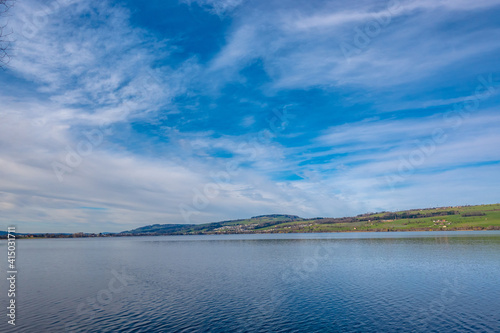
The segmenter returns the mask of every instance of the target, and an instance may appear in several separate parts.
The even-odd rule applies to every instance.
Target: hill
[[[142,227],[128,231],[121,232],[120,235],[163,235],[200,234],[229,233],[244,233],[253,232],[276,225],[278,225],[289,222],[293,222],[302,220],[299,216],[291,215],[271,214],[273,215],[266,215],[256,216],[249,219],[244,219],[224,221],[197,225],[187,224],[188,225],[176,224],[166,224],[160,225],[158,224]]]
[[[390,212],[367,213],[352,217],[332,218],[319,218],[306,219],[293,215],[278,214],[255,216],[249,219],[232,220],[196,225],[168,224],[147,226],[128,231],[121,232],[116,236],[149,235],[178,235],[201,234],[236,234],[259,233],[290,233],[368,231],[427,231],[450,230],[500,230],[500,203],[490,205],[464,206],[456,206],[420,209]]]

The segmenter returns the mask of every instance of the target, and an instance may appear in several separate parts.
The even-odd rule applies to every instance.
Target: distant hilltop
[[[286,218],[291,220],[295,220],[302,219],[301,217],[294,215],[275,214],[271,214],[269,215],[263,215],[251,217],[251,219],[257,219],[276,218]]]
[[[20,238],[61,238],[104,237],[146,236],[167,235],[201,235],[224,234],[285,233],[355,232],[370,231],[434,231],[457,230],[500,230],[500,204],[492,204],[488,205],[464,206],[455,206],[419,209],[391,212],[366,213],[351,217],[332,218],[320,217],[306,219],[295,215],[280,214],[260,215],[247,219],[232,220],[201,224],[157,224],[140,227],[135,229],[118,233],[78,233],[68,234],[59,233],[15,234]],[[6,232],[0,232],[0,238],[6,238]]]

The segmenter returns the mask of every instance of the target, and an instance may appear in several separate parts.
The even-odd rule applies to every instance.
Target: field
[[[430,209],[423,209],[395,212],[387,212],[359,215],[355,217],[340,219],[312,219],[285,223],[262,229],[271,232],[335,232],[358,231],[418,231],[459,230],[491,230],[500,229],[500,204],[492,205],[470,206],[444,207]]]

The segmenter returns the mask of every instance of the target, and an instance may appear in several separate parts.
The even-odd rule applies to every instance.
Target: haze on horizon
[[[500,58],[500,0],[356,1],[245,1],[241,0],[111,1],[52,0],[45,3],[19,0],[0,21],[8,26],[12,57],[0,75],[0,230],[16,224],[18,232],[117,232],[151,224],[213,222],[275,213],[292,214],[307,218],[319,216],[338,217],[376,211],[499,202],[500,175]]]

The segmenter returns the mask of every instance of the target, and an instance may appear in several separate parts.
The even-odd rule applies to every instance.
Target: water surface
[[[381,332],[500,332],[500,232],[419,232],[188,236],[23,240],[18,240],[18,316],[16,331],[23,332]],[[6,280],[1,279],[2,300],[6,304]],[[6,258],[6,243],[2,241],[2,254]],[[0,325],[1,332],[8,327],[5,319]]]

